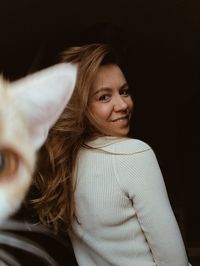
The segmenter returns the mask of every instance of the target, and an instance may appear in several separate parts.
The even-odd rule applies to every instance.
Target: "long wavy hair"
[[[56,230],[61,229],[67,230],[76,216],[74,197],[75,186],[76,182],[76,162],[78,153],[81,147],[86,146],[85,143],[98,135],[107,134],[98,127],[98,122],[88,110],[88,102],[94,78],[100,66],[104,64],[114,63],[120,65],[118,58],[113,50],[107,44],[90,44],[79,47],[72,47],[63,52],[62,57],[62,62],[70,62],[78,64],[78,75],[75,89],[70,101],[59,119],[50,131],[46,142],[40,151],[36,170],[34,176],[34,185],[36,186],[38,193],[33,201],[35,207],[37,211],[40,221],[44,224],[52,227]]]

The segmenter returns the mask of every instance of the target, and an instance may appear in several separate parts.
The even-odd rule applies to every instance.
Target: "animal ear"
[[[12,97],[12,101],[17,107],[22,114],[25,119],[25,122],[28,127],[30,135],[31,141],[36,150],[40,148],[45,141],[47,137],[49,130],[60,116],[68,102],[72,94],[73,90],[75,86],[77,71],[77,66],[73,64],[68,63],[61,63],[35,73],[28,76],[12,83],[9,91]]]

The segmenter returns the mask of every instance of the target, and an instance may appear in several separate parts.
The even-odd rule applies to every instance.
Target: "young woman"
[[[106,266],[110,265],[121,266],[185,266],[189,265],[180,232],[169,202],[163,179],[155,154],[149,145],[137,139],[128,138],[130,121],[133,107],[133,101],[129,93],[128,85],[119,62],[113,51],[105,44],[92,44],[79,47],[74,47],[67,50],[63,56],[63,61],[77,63],[79,68],[78,76],[75,90],[70,102],[49,135],[46,145],[42,149],[37,172],[35,176],[35,181],[41,194],[36,201],[36,205],[40,219],[43,223],[53,226],[56,230],[63,227],[68,230],[79,266]]]

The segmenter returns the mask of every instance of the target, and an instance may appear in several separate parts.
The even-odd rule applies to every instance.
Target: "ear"
[[[31,142],[36,150],[40,148],[45,141],[47,137],[49,130],[60,116],[71,96],[75,86],[77,71],[77,65],[62,63],[37,72],[18,81],[11,83],[11,87],[9,91],[12,97],[12,100],[25,118],[25,122],[28,127],[30,134]]]

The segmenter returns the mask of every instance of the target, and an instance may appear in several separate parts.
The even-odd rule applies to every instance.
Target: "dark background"
[[[200,146],[198,125],[199,121],[200,95],[199,88],[200,78],[199,74],[200,58],[200,1],[170,0],[157,1],[141,0],[135,0],[68,1],[32,0],[26,1],[8,0],[1,2],[1,10],[0,23],[1,27],[0,58],[0,69],[4,76],[12,80],[19,78],[44,67],[55,63],[58,58],[58,54],[67,46],[82,44],[95,41],[105,41],[114,43],[120,46],[126,46],[127,76],[130,83],[135,106],[132,133],[133,137],[146,141],[155,151],[165,180],[170,200],[180,226],[189,254],[195,259],[196,253],[200,247],[200,229],[199,160]]]

